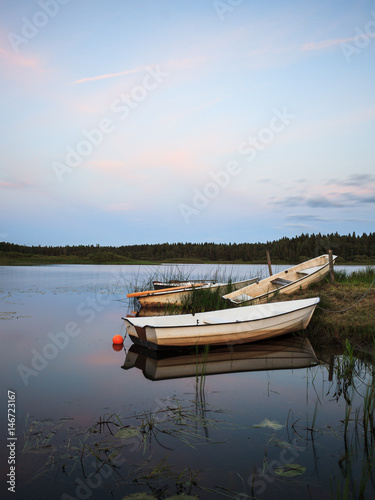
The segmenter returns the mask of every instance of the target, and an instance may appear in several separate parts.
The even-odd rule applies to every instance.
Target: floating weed
[[[275,474],[279,476],[286,477],[293,477],[301,475],[305,473],[307,468],[303,466],[295,463],[290,463],[292,464],[285,464],[281,467],[277,468],[274,469]]]
[[[140,429],[135,427],[129,427],[127,428],[123,428],[116,432],[115,437],[121,439],[129,439],[133,437],[138,436],[140,433]]]
[[[22,450],[22,454],[31,453],[47,453],[54,448],[51,443],[53,438],[61,428],[64,422],[54,425],[52,419],[34,420],[29,423],[30,415],[27,415],[26,420],[26,429],[24,432],[24,445]]]
[[[278,439],[276,437],[272,436],[268,442],[267,445],[271,445],[287,449],[293,449],[299,451],[304,451],[305,449],[304,447],[300,447],[296,445],[289,442]]]
[[[0,320],[9,320],[13,319],[16,314],[16,312],[0,312]]]
[[[115,471],[122,477],[124,473],[134,476],[133,482],[149,481],[163,477],[175,480],[179,492],[189,494],[190,489],[195,483],[195,472],[185,469],[177,474],[167,467],[167,462],[155,461],[152,457],[164,450],[173,451],[173,440],[179,447],[182,445],[196,450],[199,446],[221,442],[208,434],[220,431],[225,424],[214,415],[223,412],[200,402],[179,401],[172,398],[156,411],[125,417],[115,413],[108,413],[98,419],[95,424],[87,428],[81,427],[65,426],[70,419],[65,419],[56,424],[50,419],[43,421],[27,421],[23,453],[32,453],[36,450],[46,449],[47,456],[42,465],[33,476],[32,480],[44,475],[63,473],[65,478],[71,478],[73,474],[86,478],[98,473],[106,465],[106,475]],[[149,458],[144,462],[143,470],[131,472],[135,457],[144,456],[147,450]],[[200,407],[204,405],[204,412]]]
[[[139,486],[146,486],[154,492],[158,490],[158,495],[150,497],[159,499],[164,498],[169,500],[177,498],[180,500],[184,498],[189,499],[198,499],[196,495],[191,496],[192,489],[198,485],[197,478],[199,472],[193,471],[189,468],[185,468],[181,472],[177,472],[170,466],[167,457],[155,463],[149,458],[142,463],[135,466],[134,470],[130,474],[133,478],[133,483]],[[171,497],[165,497],[169,484],[173,481],[178,494]],[[160,486],[164,482],[165,486]]]
[[[274,430],[278,430],[284,427],[285,426],[280,424],[276,421],[270,421],[270,420],[266,418],[261,422],[252,426],[254,428],[270,428]]]

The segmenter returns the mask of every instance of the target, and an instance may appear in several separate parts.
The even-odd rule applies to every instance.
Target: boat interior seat
[[[277,278],[273,280],[272,279],[271,283],[277,286],[284,286],[289,284],[293,282],[291,280],[287,280],[282,278]]]
[[[316,266],[314,267],[308,268],[297,272],[298,274],[303,275],[309,275],[321,269],[323,267],[321,266]]]

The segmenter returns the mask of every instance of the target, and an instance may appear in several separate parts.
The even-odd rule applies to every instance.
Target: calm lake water
[[[45,266],[0,267],[1,395],[3,416],[8,405],[9,421],[1,419],[1,488],[13,499],[121,499],[135,493],[146,493],[161,499],[184,493],[203,499],[232,499],[373,498],[375,492],[373,467],[374,461],[373,419],[363,418],[369,388],[373,382],[371,361],[357,361],[351,378],[338,378],[339,369],[345,370],[340,353],[315,352],[304,333],[271,342],[158,358],[135,348],[127,337],[124,348],[117,350],[112,346],[112,336],[125,333],[122,317],[132,311],[133,305],[126,301],[126,294],[150,278],[161,279],[180,273],[189,274],[191,279],[216,275],[238,279],[268,273],[259,266],[103,266],[57,265]],[[16,493],[6,492],[14,480]],[[288,266],[274,266],[275,272]]]

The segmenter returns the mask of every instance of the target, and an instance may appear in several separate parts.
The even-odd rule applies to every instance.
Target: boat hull
[[[145,346],[152,349],[190,347],[205,345],[241,344],[273,338],[288,333],[305,329],[309,323],[319,299],[319,298],[282,302],[278,302],[211,312],[192,315],[159,316],[140,318],[124,318],[129,336],[134,343]]]
[[[291,294],[301,290],[305,289],[312,284],[320,281],[326,276],[329,271],[329,256],[326,254],[310,260],[259,281],[258,283],[254,283],[225,295],[223,297],[234,304],[251,305],[266,303],[277,294]],[[333,256],[334,262],[337,256]]]
[[[231,284],[224,283],[211,285],[206,284],[194,285],[189,285],[185,288],[181,286],[179,290],[174,290],[173,288],[166,290],[155,290],[151,291],[147,294],[136,296],[142,308],[151,308],[155,309],[159,308],[163,308],[170,305],[175,306],[183,306],[185,302],[194,292],[193,287],[195,290],[204,289],[209,289],[213,292],[217,292],[224,295],[228,290],[228,286],[233,291],[256,282],[259,278],[251,278],[251,279],[233,283]]]

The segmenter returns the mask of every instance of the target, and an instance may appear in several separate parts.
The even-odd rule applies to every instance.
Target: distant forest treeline
[[[35,261],[95,263],[127,262],[136,261],[161,262],[195,262],[208,261],[213,262],[264,263],[266,259],[266,250],[269,250],[273,262],[297,263],[325,253],[330,249],[339,257],[338,262],[350,262],[365,263],[375,261],[375,233],[365,234],[358,237],[355,233],[343,236],[337,233],[326,235],[317,234],[304,234],[291,238],[285,237],[281,239],[264,243],[176,243],[125,245],[117,247],[96,245],[60,246],[29,246],[0,242],[0,258],[1,262],[10,261]]]

